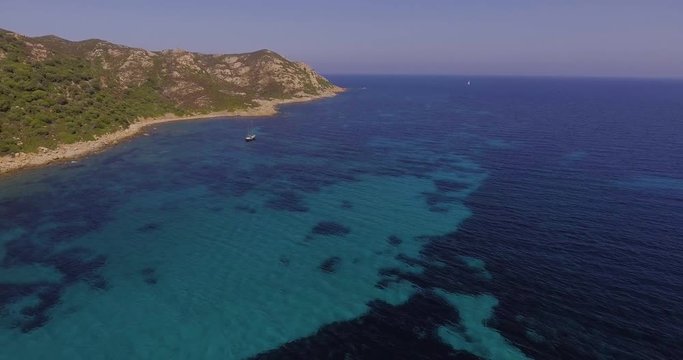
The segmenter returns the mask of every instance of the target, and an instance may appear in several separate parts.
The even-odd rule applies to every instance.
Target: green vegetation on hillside
[[[31,62],[26,61],[26,46],[9,34],[0,34],[0,48],[5,55],[0,64],[0,155],[23,151],[33,151],[39,146],[51,147],[59,143],[69,143],[81,140],[92,139],[94,135],[98,135],[125,127],[139,116],[152,116],[179,111],[169,100],[159,97],[151,81],[137,88],[124,90],[113,88],[103,88],[100,83],[98,69],[86,60],[66,56]]]
[[[269,51],[232,55],[207,55],[176,51],[153,53],[96,40],[72,42],[52,36],[31,38],[0,30],[0,156],[21,152],[36,151],[38,147],[53,147],[59,144],[91,139],[96,136],[126,127],[140,117],[160,116],[169,113],[184,114],[236,109],[251,106],[256,98],[285,98],[293,96],[316,94],[333,86],[329,81],[312,72]]]

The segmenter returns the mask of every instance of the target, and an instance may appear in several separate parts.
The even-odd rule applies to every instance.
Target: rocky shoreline
[[[205,114],[182,116],[176,116],[172,114],[156,118],[141,119],[125,129],[103,135],[94,140],[59,145],[56,149],[41,148],[38,153],[17,153],[11,156],[0,157],[0,174],[4,174],[27,168],[40,166],[62,161],[70,160],[97,152],[116,144],[125,139],[139,134],[142,129],[148,126],[167,122],[224,117],[267,116],[276,115],[278,105],[310,101],[323,98],[332,97],[345,90],[341,88],[335,88],[314,96],[297,97],[286,99],[262,100],[254,100],[260,105],[245,110],[216,112]]]

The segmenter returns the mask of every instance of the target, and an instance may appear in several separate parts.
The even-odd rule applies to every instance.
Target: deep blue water
[[[683,359],[683,112],[683,82],[659,80],[338,76],[331,79],[350,90],[332,99],[283,107],[277,117],[254,119],[259,139],[248,145],[242,141],[249,119],[214,119],[165,124],[105,152],[76,161],[0,177],[0,359],[152,358],[365,359],[405,358],[562,359]]]

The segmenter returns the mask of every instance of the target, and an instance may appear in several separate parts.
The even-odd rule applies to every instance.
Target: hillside
[[[171,113],[178,115],[201,114],[219,111],[232,111],[254,107],[259,99],[288,99],[321,95],[340,89],[302,63],[292,62],[269,50],[262,50],[251,53],[214,55],[194,53],[182,50],[151,51],[119,45],[97,39],[74,42],[54,36],[28,37],[0,29],[0,157],[21,152],[34,152],[40,147],[53,148],[58,145],[94,139],[103,134],[124,129],[141,118],[156,117]]]

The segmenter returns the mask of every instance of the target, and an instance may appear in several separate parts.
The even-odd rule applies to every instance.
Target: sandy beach
[[[94,140],[78,142],[69,144],[63,144],[54,149],[40,148],[40,152],[32,153],[17,153],[13,155],[0,157],[0,174],[3,174],[26,168],[39,166],[61,161],[70,160],[98,152],[123,140],[141,133],[141,130],[148,126],[169,122],[224,117],[269,116],[277,114],[277,105],[301,102],[305,102],[334,96],[345,89],[338,88],[315,96],[298,97],[287,99],[263,100],[255,100],[259,105],[252,108],[235,111],[226,111],[184,116],[178,116],[171,114],[154,118],[143,118],[124,129],[103,135]]]

